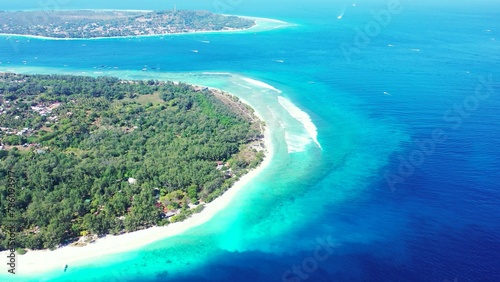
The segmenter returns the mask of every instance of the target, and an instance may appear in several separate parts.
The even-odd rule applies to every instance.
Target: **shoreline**
[[[54,10],[61,11],[106,11],[129,12],[153,12],[156,10],[150,10],[132,9],[56,9]],[[43,12],[43,9],[36,8],[34,9],[10,9],[4,10],[2,11],[12,12],[16,12],[20,11],[25,12],[39,11],[42,10]]]
[[[0,37],[7,37],[35,39],[47,40],[62,41],[86,41],[95,40],[118,39],[147,38],[152,37],[174,36],[185,35],[202,34],[233,33],[237,33],[241,32],[250,31],[262,25],[262,23],[267,23],[282,24],[278,26],[273,28],[274,29],[288,26],[290,23],[274,19],[245,16],[231,15],[224,15],[227,16],[234,16],[254,20],[256,24],[248,28],[240,29],[221,30],[203,31],[194,31],[175,33],[156,34],[144,35],[134,35],[120,36],[100,37],[78,38],[62,38],[50,37],[38,35],[28,35],[16,34],[0,33]]]
[[[181,222],[172,223],[166,226],[159,227],[157,226],[133,232],[117,235],[106,235],[105,237],[99,238],[94,242],[82,247],[72,246],[65,246],[52,251],[48,250],[30,250],[24,255],[17,255],[20,267],[17,270],[17,274],[28,278],[33,275],[46,273],[58,270],[63,271],[63,266],[68,265],[70,269],[72,265],[84,265],[91,260],[99,259],[106,256],[135,250],[144,246],[169,237],[178,235],[192,228],[207,222],[231,203],[233,198],[244,188],[246,184],[259,175],[271,163],[274,153],[270,129],[266,125],[264,129],[265,156],[261,164],[244,175],[225,192],[220,196],[211,202],[206,204],[204,209]],[[254,109],[254,115],[261,121],[268,122],[259,114],[258,110],[250,105],[247,101],[243,100],[236,95],[221,89],[208,87],[213,91],[220,91],[238,97],[242,103],[249,105]],[[9,250],[0,252],[0,256],[8,256]],[[195,86],[201,86],[203,85],[189,84]]]

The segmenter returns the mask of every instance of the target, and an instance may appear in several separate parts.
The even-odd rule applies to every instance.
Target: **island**
[[[96,10],[16,11],[0,11],[0,34],[35,36],[50,38],[81,39],[157,35],[181,33],[216,31],[230,31],[248,29],[256,25],[255,20],[241,17],[216,14],[206,11],[178,10],[174,9],[162,11],[118,11]]]
[[[211,202],[227,190],[240,178],[263,161],[266,149],[263,141],[264,123],[257,117],[252,109],[237,98],[219,90],[179,83],[154,80],[123,80],[111,77],[93,77],[62,75],[32,75],[0,73],[0,199],[2,203],[0,213],[0,250],[11,250],[14,246],[21,255],[27,250],[52,249],[68,245],[83,246],[107,234],[115,235],[181,221],[202,210],[205,204]]]

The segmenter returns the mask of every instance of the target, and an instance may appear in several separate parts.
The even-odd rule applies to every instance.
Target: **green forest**
[[[131,81],[108,77],[89,77],[62,75],[37,75],[1,74],[0,79],[0,198],[1,202],[0,223],[0,251],[8,248],[8,223],[14,223],[16,231],[16,249],[51,249],[74,242],[84,235],[118,234],[181,220],[203,208],[203,204],[211,201],[228,189],[239,177],[260,163],[264,156],[263,150],[254,149],[262,144],[262,123],[253,114],[252,109],[242,103],[235,97],[186,84],[152,80],[146,81]],[[8,204],[12,197],[10,187],[15,188],[15,202],[11,209]]]

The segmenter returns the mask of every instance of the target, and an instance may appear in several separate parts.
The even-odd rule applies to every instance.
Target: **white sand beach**
[[[17,274],[21,276],[32,276],[59,269],[62,271],[65,265],[71,266],[77,264],[83,264],[87,261],[107,255],[139,249],[140,247],[168,237],[177,235],[191,228],[202,224],[206,222],[230,203],[246,185],[250,181],[260,174],[270,163],[273,156],[273,147],[271,137],[271,133],[268,126],[265,127],[264,139],[266,150],[266,155],[263,162],[257,167],[245,175],[220,197],[207,204],[202,212],[194,215],[184,221],[171,224],[167,226],[159,227],[154,227],[147,229],[115,236],[109,235],[103,238],[99,238],[95,242],[83,247],[67,246],[52,251],[46,250],[29,251],[24,255],[18,257],[19,266]],[[2,251],[0,256],[5,257],[8,255],[8,251]],[[254,113],[262,120],[262,116],[257,113],[257,108]]]

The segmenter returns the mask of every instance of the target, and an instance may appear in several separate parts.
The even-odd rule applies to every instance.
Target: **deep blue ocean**
[[[178,9],[207,9],[217,12],[277,19],[294,25],[258,32],[183,35],[145,38],[63,41],[0,36],[0,70],[28,73],[65,73],[95,75],[114,75],[124,78],[152,78],[181,80],[220,88],[238,95],[260,110],[272,129],[275,153],[270,166],[241,193],[233,203],[206,223],[178,235],[130,252],[111,256],[69,268],[68,272],[54,271],[35,277],[15,277],[0,274],[1,281],[253,281],[458,281],[500,281],[500,5],[498,1],[425,2],[413,1],[366,1],[202,0],[179,4],[172,1],[103,1],[53,0],[48,4],[51,9],[171,9],[175,3]],[[45,9],[46,1],[0,1],[0,9]]]

